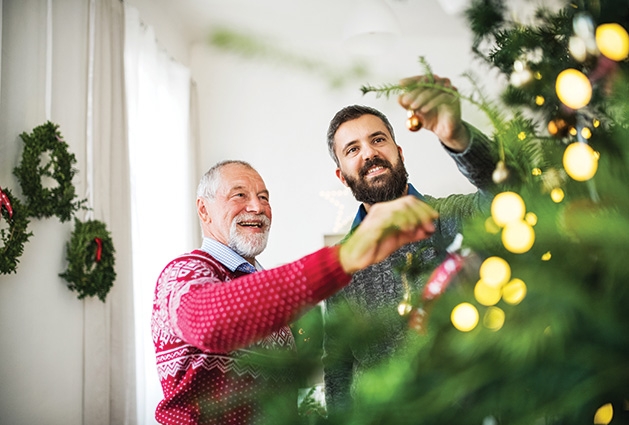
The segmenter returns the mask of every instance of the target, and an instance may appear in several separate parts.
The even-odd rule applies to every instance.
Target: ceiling
[[[163,9],[191,43],[206,40],[213,28],[220,26],[243,32],[258,34],[280,40],[289,40],[293,43],[309,45],[323,45],[340,40],[347,22],[368,0],[180,0],[161,0]],[[443,9],[451,5],[466,4],[469,0],[381,0],[393,10],[403,36],[419,36],[431,38],[442,37],[459,37],[468,33],[467,27],[464,20],[460,14],[449,14]]]

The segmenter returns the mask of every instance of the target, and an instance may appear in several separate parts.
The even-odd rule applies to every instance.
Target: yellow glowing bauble
[[[514,278],[502,288],[502,299],[507,303],[513,305],[517,305],[525,298],[527,290],[526,284],[520,279]]]
[[[580,142],[576,142],[567,146],[563,156],[563,163],[566,173],[573,179],[577,181],[584,181],[588,180],[594,176],[598,167],[598,159],[596,154],[594,151],[588,144]]]
[[[482,280],[489,285],[495,287],[499,287],[510,280],[511,270],[507,261],[497,256],[492,256],[483,261],[480,267],[479,273]]]
[[[506,249],[513,253],[519,254],[527,252],[533,246],[535,239],[535,233],[532,227],[525,221],[510,222],[503,230],[502,235],[502,242]]]
[[[534,226],[538,223],[537,222],[538,219],[536,214],[532,212],[528,212],[525,217],[525,221],[532,226]]]
[[[470,331],[476,327],[478,323],[479,319],[479,315],[478,311],[472,304],[464,302],[456,306],[452,311],[451,316],[451,320],[455,328],[462,332],[466,332]]]
[[[481,304],[485,306],[491,306],[497,304],[500,300],[502,296],[501,288],[496,286],[491,285],[481,279],[476,284],[474,288],[474,295],[476,300]]]
[[[587,77],[581,72],[575,69],[570,68],[563,71],[558,75],[556,82],[556,92],[561,102],[573,109],[578,109],[587,105],[591,99],[592,93],[592,87],[590,82]]]
[[[558,203],[562,201],[564,199],[565,195],[564,191],[560,188],[555,188],[551,190],[550,196],[553,201],[553,202]]]
[[[523,200],[518,193],[508,191],[497,194],[494,198],[491,205],[491,214],[496,224],[502,227],[511,221],[520,220],[524,217],[526,209]]]
[[[483,319],[483,323],[485,327],[491,330],[496,331],[502,328],[504,324],[505,320],[505,314],[503,310],[497,307],[489,307],[485,313]]]
[[[602,54],[612,60],[617,61],[623,60],[629,56],[629,36],[626,30],[620,25],[616,23],[608,23],[597,26],[595,37],[597,46]]]
[[[594,424],[601,425],[606,425],[610,423],[613,418],[613,407],[611,403],[607,403],[599,408],[596,412],[594,418]]]

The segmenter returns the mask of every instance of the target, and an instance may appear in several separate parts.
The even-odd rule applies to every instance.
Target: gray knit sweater
[[[329,414],[333,415],[351,408],[352,385],[362,373],[393,354],[402,341],[408,328],[406,320],[397,313],[397,306],[404,298],[404,288],[396,268],[404,264],[407,252],[418,253],[422,269],[415,273],[424,277],[414,281],[408,280],[412,291],[419,291],[434,268],[445,258],[446,248],[461,229],[463,221],[474,214],[488,211],[492,196],[493,183],[491,178],[497,159],[489,140],[476,129],[468,125],[472,140],[466,151],[459,153],[448,151],[462,173],[479,190],[472,194],[463,195],[457,194],[442,198],[435,198],[424,194],[424,200],[440,213],[436,225],[437,230],[431,238],[404,246],[386,260],[356,273],[353,277],[351,283],[325,302],[325,323],[323,363],[326,403]]]

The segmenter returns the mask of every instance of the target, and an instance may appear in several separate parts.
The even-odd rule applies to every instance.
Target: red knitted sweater
[[[275,374],[256,364],[256,356],[265,357],[264,350],[294,350],[294,339],[287,324],[306,309],[334,293],[350,281],[350,276],[345,273],[338,262],[338,246],[324,248],[299,260],[280,267],[251,274],[232,272],[204,251],[196,250],[172,260],[160,274],[156,286],[152,318],[152,331],[156,352],[158,374],[165,396],[156,408],[156,420],[162,424],[252,424],[264,421],[264,416],[258,402],[264,392],[286,387],[286,374]],[[296,391],[292,404],[296,410]]]

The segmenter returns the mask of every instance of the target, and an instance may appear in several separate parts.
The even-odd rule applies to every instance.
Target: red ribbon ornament
[[[102,257],[102,240],[101,238],[95,237],[94,240],[97,245],[96,256],[96,262],[100,262]]]
[[[1,188],[0,189],[0,208],[4,207],[7,211],[10,219],[13,215],[13,211],[10,200],[7,194],[3,192]]]
[[[462,237],[458,234],[454,241],[447,249],[448,253],[445,260],[432,272],[424,288],[422,295],[423,307],[414,308],[410,313],[409,322],[409,326],[421,334],[426,334],[428,317],[433,301],[440,297],[446,290],[454,278],[463,268],[465,264],[465,256],[460,253],[460,249]]]

